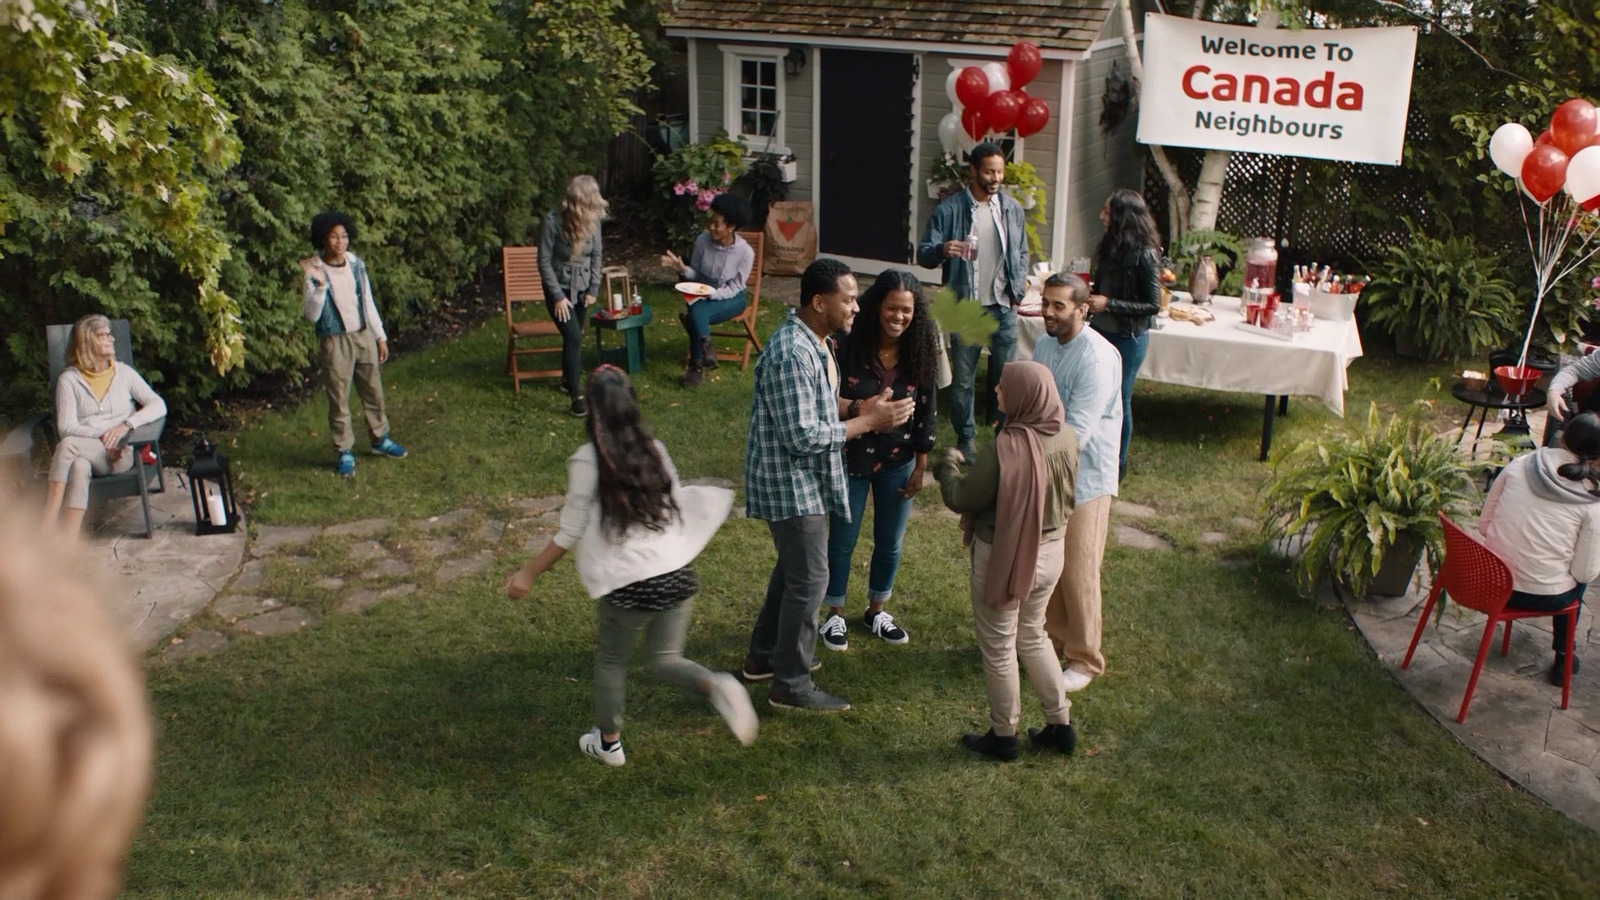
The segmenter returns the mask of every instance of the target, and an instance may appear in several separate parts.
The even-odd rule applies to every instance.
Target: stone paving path
[[[1352,618],[1385,665],[1422,706],[1474,753],[1569,817],[1600,831],[1600,634],[1587,607],[1581,615],[1575,640],[1576,654],[1587,663],[1573,679],[1570,709],[1559,709],[1561,689],[1545,682],[1545,673],[1552,660],[1550,618],[1515,622],[1510,655],[1502,658],[1498,634],[1481,674],[1465,724],[1455,722],[1484,629],[1485,616],[1450,603],[1440,624],[1428,626],[1409,670],[1400,669],[1432,580],[1424,573],[1405,596],[1347,603]]]

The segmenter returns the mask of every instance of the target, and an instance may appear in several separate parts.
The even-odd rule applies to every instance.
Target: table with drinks
[[[1343,416],[1348,364],[1364,354],[1353,312],[1355,294],[1334,288],[1333,276],[1323,270],[1295,270],[1293,303],[1282,302],[1279,292],[1260,286],[1275,284],[1277,257],[1271,242],[1256,242],[1247,256],[1246,286],[1243,297],[1210,296],[1206,305],[1195,305],[1190,292],[1169,292],[1176,314],[1166,309],[1153,321],[1147,354],[1139,373],[1141,379],[1202,389],[1260,394],[1264,396],[1263,425],[1259,459],[1268,459],[1275,417],[1287,414],[1289,394],[1316,396],[1337,415]],[[1032,344],[1044,334],[1042,320],[1024,315],[1019,318],[1019,349],[1031,356]]]

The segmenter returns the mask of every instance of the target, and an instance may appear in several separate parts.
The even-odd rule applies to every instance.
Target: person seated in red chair
[[[60,526],[70,539],[76,540],[88,505],[90,477],[124,471],[133,466],[133,455],[123,443],[134,430],[164,417],[168,413],[164,401],[132,366],[115,361],[115,341],[108,317],[90,313],[74,323],[68,351],[68,363],[55,385],[55,422],[59,440],[51,462],[45,519],[46,527],[56,523],[59,515]]]
[[[1587,584],[1600,575],[1600,415],[1587,411],[1571,419],[1563,434],[1563,446],[1541,449],[1517,458],[1497,477],[1480,516],[1479,529],[1488,545],[1506,562],[1512,573],[1514,589],[1506,606],[1514,609],[1555,611],[1582,599]],[[1547,675],[1551,684],[1562,685],[1568,632],[1575,626],[1575,614],[1553,618],[1555,660]],[[1578,658],[1571,660],[1574,674],[1579,668]]]
[[[721,193],[711,201],[708,227],[696,238],[688,265],[670,249],[661,256],[662,265],[676,272],[681,279],[707,284],[714,289],[712,293],[694,302],[680,318],[689,336],[689,356],[685,374],[679,381],[682,387],[696,387],[704,380],[703,370],[718,368],[718,359],[710,337],[710,327],[727,321],[743,313],[748,303],[747,288],[756,252],[737,232],[751,223],[752,213],[747,201],[730,193]]]

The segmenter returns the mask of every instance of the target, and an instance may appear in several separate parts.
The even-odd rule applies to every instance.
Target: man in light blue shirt
[[[1115,347],[1095,330],[1086,326],[1091,307],[1090,290],[1083,280],[1074,275],[1058,273],[1049,277],[1041,293],[1046,334],[1034,347],[1033,358],[1053,371],[1067,423],[1077,434],[1080,446],[1080,462],[1074,510],[1064,531],[1064,571],[1046,610],[1046,629],[1064,663],[1064,676],[1068,691],[1081,690],[1105,670],[1101,647],[1101,600],[1100,573],[1112,503],[1118,489],[1118,468],[1122,429],[1121,358]]]

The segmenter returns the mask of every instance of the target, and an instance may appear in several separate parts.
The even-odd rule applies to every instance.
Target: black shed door
[[[820,146],[818,209],[819,249],[821,253],[898,262],[910,261],[909,231],[915,59],[911,54],[829,49],[821,53]]]

